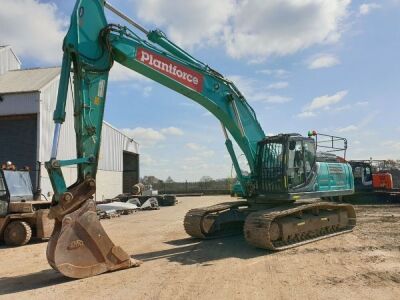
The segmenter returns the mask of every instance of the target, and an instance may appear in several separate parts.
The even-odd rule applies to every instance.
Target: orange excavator
[[[256,114],[245,98],[232,82],[170,41],[160,30],[149,31],[103,0],[77,0],[71,16],[70,26],[63,44],[63,60],[56,107],[54,114],[55,127],[51,157],[46,165],[54,192],[49,217],[55,219],[55,228],[47,247],[47,258],[50,265],[65,275],[74,278],[81,278],[139,265],[124,250],[113,243],[104,230],[97,217],[93,197],[96,187],[96,177],[103,117],[109,72],[115,61],[181,94],[203,106],[220,121],[227,149],[232,161],[243,192],[244,201],[235,201],[189,211],[185,217],[184,228],[189,235],[199,238],[215,238],[234,233],[243,232],[248,242],[257,247],[274,250],[282,250],[351,231],[355,224],[355,212],[351,205],[313,201],[305,203],[296,200],[353,194],[354,187],[351,168],[347,163],[335,162],[320,162],[316,160],[315,141],[311,138],[292,133],[266,137],[257,119]],[[77,159],[57,160],[57,152],[61,126],[65,119],[65,109],[71,73],[73,73],[74,91],[74,111]],[[77,182],[67,187],[60,167],[77,164]],[[250,169],[250,173],[242,173],[230,138],[235,140],[246,158]],[[127,27],[108,23],[104,13],[106,7],[138,30],[134,31]]]

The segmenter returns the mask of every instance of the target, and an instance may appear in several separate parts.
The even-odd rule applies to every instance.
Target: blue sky
[[[240,0],[203,1],[165,0],[130,1],[110,0],[111,3],[149,29],[160,28],[173,40],[198,58],[234,81],[256,111],[259,120],[266,133],[297,132],[305,135],[309,129],[346,137],[349,141],[348,158],[353,159],[400,159],[399,89],[400,69],[400,28],[398,24],[400,13],[400,0],[369,1],[321,0],[244,1]],[[110,76],[105,120],[135,138],[141,145],[141,175],[154,175],[162,179],[171,176],[176,180],[195,180],[204,175],[219,178],[231,176],[231,163],[225,149],[223,135],[218,121],[203,108],[188,99],[117,65]],[[0,16],[0,44],[11,44],[21,59],[25,68],[60,64],[62,41],[74,1],[0,0],[1,9]],[[110,16],[112,22],[120,21]]]

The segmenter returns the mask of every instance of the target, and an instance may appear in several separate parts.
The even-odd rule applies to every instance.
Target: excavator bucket
[[[139,261],[132,260],[126,252],[119,246],[115,246],[104,230],[98,219],[95,207],[95,202],[91,199],[85,201],[80,208],[64,216],[62,222],[56,220],[54,230],[48,244],[46,256],[49,263],[53,268],[68,277],[75,278],[84,278],[100,274],[106,272],[138,266],[140,265]]]

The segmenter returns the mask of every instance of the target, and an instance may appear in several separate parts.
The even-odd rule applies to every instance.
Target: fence
[[[201,193],[206,195],[229,194],[231,190],[232,184],[232,180],[224,180],[222,181],[218,181],[196,182],[173,182],[169,183],[161,182],[151,185],[154,190],[158,190],[159,194],[184,194]]]

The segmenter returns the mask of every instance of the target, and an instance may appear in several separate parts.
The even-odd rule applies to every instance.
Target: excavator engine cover
[[[66,276],[73,278],[84,278],[100,274],[109,271],[129,268],[140,265],[137,261],[132,261],[128,254],[120,247],[115,245],[108,236],[99,221],[96,213],[95,202],[91,199],[85,201],[80,208],[64,216],[61,222],[57,219],[54,230],[47,247],[47,260],[52,267]]]

